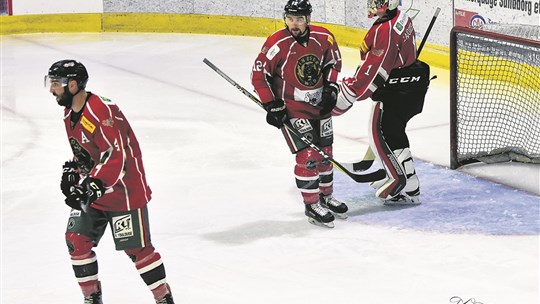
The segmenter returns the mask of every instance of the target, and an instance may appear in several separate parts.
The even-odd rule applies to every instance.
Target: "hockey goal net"
[[[451,33],[451,110],[451,168],[455,169],[466,164],[479,161],[490,163],[511,161],[540,163],[540,26],[491,24],[476,28],[454,27]]]

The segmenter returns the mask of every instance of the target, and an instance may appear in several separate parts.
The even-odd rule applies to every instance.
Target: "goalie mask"
[[[368,12],[368,18],[371,18],[377,15],[381,15],[381,16],[387,13],[387,11],[391,11],[397,9],[398,6],[401,5],[401,0],[367,0]]]
[[[56,95],[58,104],[62,106],[70,108],[72,104],[74,95],[78,94],[81,90],[85,89],[88,79],[88,74],[86,68],[82,63],[74,60],[62,60],[53,64],[49,69],[48,73],[45,77],[45,87],[49,89],[57,87],[63,87],[63,94],[59,99]],[[77,92],[73,94],[69,91],[68,85],[71,80],[75,80],[77,82],[78,88]]]

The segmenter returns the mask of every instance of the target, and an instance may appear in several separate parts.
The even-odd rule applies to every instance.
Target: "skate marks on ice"
[[[314,226],[308,223],[306,218],[300,211],[297,216],[295,216],[296,219],[288,221],[266,220],[257,221],[245,223],[231,228],[230,229],[202,234],[203,238],[214,242],[232,245],[241,245],[250,243],[264,239],[285,237],[286,236],[295,238],[299,237],[303,237],[312,233],[315,229],[326,230],[323,228]]]
[[[335,175],[334,187],[336,197],[346,203],[350,208],[348,221],[380,226],[386,226],[398,229],[409,229],[428,232],[462,233],[498,235],[535,235],[540,233],[540,197],[509,187],[432,164],[417,160],[415,163],[421,186],[421,205],[400,207],[396,206],[383,206],[381,201],[374,196],[374,190],[366,184],[358,184],[351,181],[339,174]]]

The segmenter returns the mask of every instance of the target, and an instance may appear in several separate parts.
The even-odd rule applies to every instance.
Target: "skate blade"
[[[344,220],[348,218],[348,215],[345,213],[340,213],[332,212],[331,210],[331,212],[335,217],[335,218],[339,219]]]
[[[334,228],[335,226],[333,222],[325,223],[319,222],[313,219],[308,217],[308,222],[314,225],[327,228]]]
[[[422,203],[418,201],[406,200],[400,200],[398,201],[384,201],[383,205],[386,206],[414,206],[419,205]]]

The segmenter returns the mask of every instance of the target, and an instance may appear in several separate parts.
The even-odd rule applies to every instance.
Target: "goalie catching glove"
[[[80,186],[76,185],[71,187],[69,195],[65,198],[65,203],[73,209],[86,211],[90,205],[98,199],[102,197],[105,192],[105,188],[102,182],[98,179],[89,177],[84,180]]]

